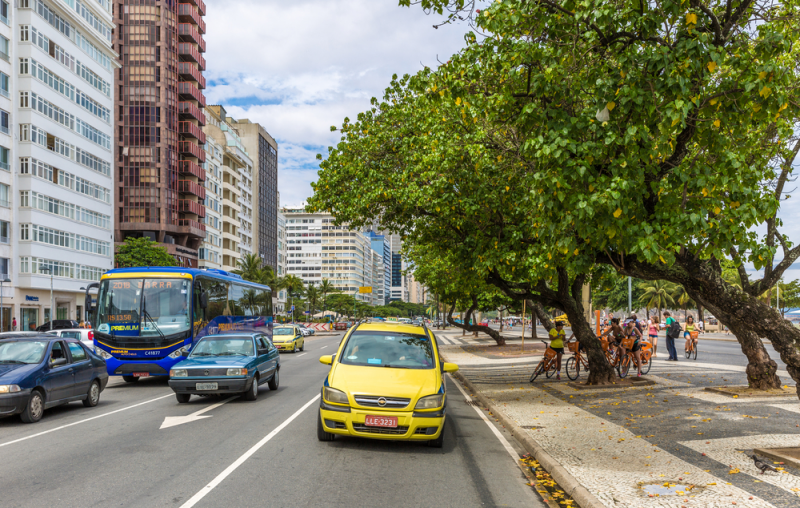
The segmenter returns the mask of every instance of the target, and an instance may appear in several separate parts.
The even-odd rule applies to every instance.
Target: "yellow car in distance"
[[[395,323],[371,323],[357,325],[350,330],[334,355],[322,356],[319,361],[332,367],[323,384],[317,431],[319,441],[332,441],[336,434],[378,439],[421,441],[432,447],[441,448],[443,444],[446,407],[446,393],[444,373],[458,371],[458,366],[441,360],[433,334],[426,327]]]
[[[274,346],[280,351],[290,351],[294,353],[304,350],[304,337],[298,326],[293,325],[284,325],[274,327],[272,341]]]

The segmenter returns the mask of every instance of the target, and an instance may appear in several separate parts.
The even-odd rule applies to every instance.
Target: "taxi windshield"
[[[339,361],[343,364],[390,368],[423,369],[432,369],[435,364],[431,342],[427,337],[419,335],[389,332],[369,331],[357,331],[352,334],[346,344]]]
[[[293,335],[295,334],[294,329],[290,328],[275,328],[273,331],[273,335]]]
[[[253,340],[249,337],[228,337],[215,336],[202,339],[195,347],[189,357],[212,356],[254,356]]]

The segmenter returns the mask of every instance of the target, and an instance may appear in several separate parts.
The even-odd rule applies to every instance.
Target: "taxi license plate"
[[[196,390],[214,390],[218,389],[218,384],[216,383],[196,383]]]
[[[398,425],[398,418],[396,417],[379,416],[367,415],[365,421],[365,425],[368,426],[385,427],[396,428]]]
[[[135,372],[132,375],[137,378],[140,377],[149,377],[150,375],[149,373]]]

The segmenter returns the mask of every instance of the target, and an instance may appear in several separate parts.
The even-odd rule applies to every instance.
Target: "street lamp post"
[[[11,282],[10,279],[6,277],[0,281],[0,332],[4,331],[3,325],[4,327],[3,320],[4,316],[3,297],[3,283],[7,283]]]
[[[52,267],[39,267],[39,272],[43,272],[51,274],[50,275],[51,282],[50,293],[50,331],[54,330],[53,329],[54,313],[53,290],[53,272]]]

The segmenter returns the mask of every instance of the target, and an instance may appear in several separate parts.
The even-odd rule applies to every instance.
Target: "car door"
[[[74,381],[74,371],[73,367],[70,363],[69,356],[64,341],[52,341],[48,355],[44,378],[44,384],[46,392],[46,404],[66,399],[72,396]],[[60,365],[54,365],[54,362],[63,360],[62,359],[66,361]]]
[[[271,376],[275,367],[274,362],[271,357],[271,345],[266,337],[262,336],[257,336],[256,341],[258,348],[258,368],[261,378],[264,379]]]
[[[74,384],[72,392],[72,396],[77,396],[87,394],[92,380],[93,368],[88,355],[81,345],[76,341],[66,341],[74,376]]]

